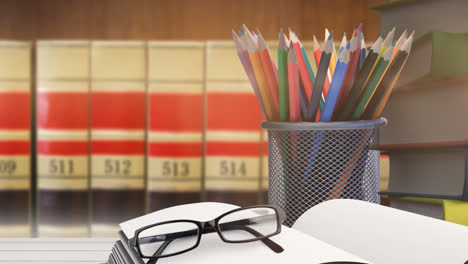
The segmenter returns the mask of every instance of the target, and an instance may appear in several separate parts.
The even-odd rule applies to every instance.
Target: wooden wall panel
[[[59,0],[37,0],[38,4],[37,13],[38,20],[36,38],[39,39],[87,39],[91,25],[88,17],[90,13],[92,0],[69,0],[65,1]],[[23,0],[19,0],[19,2],[30,2]]]
[[[0,38],[5,39],[95,39],[114,40],[118,39],[141,40],[151,39],[186,40],[231,39],[230,30],[244,23],[252,28],[259,27],[266,39],[276,39],[279,28],[292,27],[302,39],[312,39],[312,34],[316,34],[319,39],[323,39],[323,31],[325,27],[332,29],[341,38],[344,31],[350,34],[359,23],[363,22],[367,40],[374,40],[380,32],[380,17],[376,11],[368,10],[368,6],[387,0],[223,0],[66,0],[1,0],[0,5]]]
[[[38,16],[36,11],[38,6],[38,1],[30,0],[2,0],[0,3],[0,39],[30,40],[36,36],[36,31],[39,26],[37,22]]]

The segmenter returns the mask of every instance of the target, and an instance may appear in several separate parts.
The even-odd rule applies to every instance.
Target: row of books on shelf
[[[31,215],[37,215],[37,232],[39,236],[101,236],[115,233],[116,224],[145,213],[176,204],[205,200],[230,202],[241,205],[260,203],[266,191],[266,148],[266,137],[259,128],[262,117],[248,83],[237,60],[234,45],[221,42],[143,42],[37,41],[33,50],[30,42],[0,42],[0,236],[29,236],[31,232]],[[36,192],[32,198],[31,185]],[[36,168],[31,170],[32,159]]]

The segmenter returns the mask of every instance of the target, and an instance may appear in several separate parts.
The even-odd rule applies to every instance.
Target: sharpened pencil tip
[[[328,35],[328,40],[334,39],[333,38],[333,29],[330,33],[329,37]]]
[[[290,48],[288,52],[288,63],[298,63],[298,60],[297,55],[294,48]],[[292,40],[290,43],[291,47],[293,45]]]
[[[358,31],[362,32],[362,24],[361,22],[358,28]]]

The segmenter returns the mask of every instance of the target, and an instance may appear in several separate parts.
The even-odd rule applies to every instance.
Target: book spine
[[[203,113],[203,98],[204,54],[203,43],[195,42],[189,43],[173,42],[175,43],[151,42],[149,50],[149,125],[148,148],[148,180],[149,212],[181,204],[200,202],[202,187],[202,135]]]
[[[206,48],[205,101],[205,143],[204,184],[206,200],[230,203],[242,206],[258,204],[260,188],[261,138],[260,123],[262,114],[256,98],[242,66],[239,62],[233,43],[208,42]]]
[[[145,137],[146,85],[146,51],[144,42],[93,42],[91,53],[91,158],[92,217],[91,232],[93,237],[114,236],[119,229],[118,223],[144,214],[145,204]]]
[[[388,189],[389,180],[390,168],[390,164],[389,155],[385,153],[381,152],[380,157],[380,167],[379,165],[380,171],[380,191],[387,191]]]
[[[258,204],[258,193],[260,189],[260,161],[261,147],[260,140],[261,136],[259,127],[261,114],[255,97],[248,83],[207,83],[206,137],[205,148],[206,152],[205,163],[205,180],[206,200],[211,201],[225,202],[242,206]]]
[[[48,42],[44,41],[37,44],[37,132],[37,178],[38,236],[44,236],[79,237],[88,236],[88,166],[89,148],[88,144],[89,70],[89,42]]]
[[[30,98],[31,80],[30,76],[31,68],[31,45],[26,42],[7,42],[0,42],[0,237],[27,237],[31,235],[31,216],[30,203],[31,199],[30,155]]]

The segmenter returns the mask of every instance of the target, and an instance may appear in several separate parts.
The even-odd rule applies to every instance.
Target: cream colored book
[[[91,159],[92,217],[91,232],[94,237],[115,236],[118,229],[117,224],[125,219],[135,217],[144,213],[145,209],[145,164],[146,112],[147,85],[146,81],[147,71],[147,43],[142,41],[92,41],[91,46],[91,121]]]
[[[16,41],[0,41],[0,142],[1,146],[0,151],[0,211],[2,215],[0,219],[0,237],[26,237],[31,235],[31,185],[30,138],[31,120],[30,116],[31,110],[30,104],[31,96],[31,43]]]
[[[37,107],[36,111],[37,129],[37,178],[38,235],[42,237],[58,236],[63,237],[77,237],[88,236],[88,192],[89,124],[88,120],[89,102],[89,77],[90,67],[89,62],[90,50],[88,41],[38,41],[36,49],[36,81]]]
[[[197,202],[201,201],[202,183],[203,110],[205,67],[205,46],[204,42],[188,41],[150,41],[148,45],[148,81],[149,85],[148,106],[148,140],[147,144],[148,154],[148,211],[153,211],[180,204]]]

